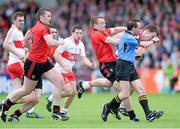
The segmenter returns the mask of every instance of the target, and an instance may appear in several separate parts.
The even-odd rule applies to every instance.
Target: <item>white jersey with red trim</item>
[[[24,44],[22,42],[24,38],[22,31],[21,31],[14,25],[12,25],[8,32],[5,40],[7,40],[10,44],[11,45],[15,47],[18,51],[20,53],[25,55],[25,51]],[[9,51],[9,56],[8,65],[11,64],[22,61],[19,57],[14,54],[10,52]]]
[[[77,44],[75,42],[72,36],[70,37],[69,37],[65,39],[64,40],[64,45],[60,45],[56,50],[57,51],[60,53],[61,53],[62,59],[63,57],[62,61],[64,64],[70,67],[73,67],[75,63],[77,58],[80,56],[86,56],[85,53],[85,49],[84,45],[82,41],[78,41],[80,42]],[[65,72],[65,71],[62,66],[60,66],[57,62],[55,66],[55,67],[59,67],[58,68],[61,72]]]

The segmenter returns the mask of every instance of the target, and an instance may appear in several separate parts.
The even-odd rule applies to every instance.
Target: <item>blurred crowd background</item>
[[[53,5],[49,6],[52,10],[53,14],[53,18],[57,25],[58,29],[59,35],[64,38],[68,37],[71,33],[71,29],[73,25],[78,24],[82,25],[84,29],[84,39],[83,39],[86,49],[86,55],[92,59],[95,59],[93,53],[91,44],[87,35],[86,31],[89,25],[90,17],[96,15],[104,17],[106,21],[107,27],[111,27],[120,26],[126,25],[129,20],[135,17],[139,17],[143,22],[144,26],[150,23],[156,24],[159,28],[160,32],[160,36],[161,42],[157,45],[149,50],[144,56],[142,61],[137,64],[137,67],[141,70],[145,68],[150,68],[159,69],[163,70],[165,77],[169,80],[175,79],[175,83],[179,77],[180,61],[180,0],[52,0]],[[20,11],[24,12],[26,21],[24,29],[24,33],[31,27],[35,24],[36,20],[36,13],[38,9],[43,6],[38,1],[32,0],[14,0],[9,0],[0,4],[0,73],[6,72],[6,65],[8,58],[7,52],[3,49],[2,45],[7,32],[11,25],[11,19],[13,12]],[[83,78],[86,73],[88,77],[91,70],[92,73],[92,70],[85,67],[80,63],[76,64],[75,70],[78,71],[78,74],[83,76]],[[44,6],[48,7],[48,3],[43,2]],[[173,85],[170,81],[168,85]]]

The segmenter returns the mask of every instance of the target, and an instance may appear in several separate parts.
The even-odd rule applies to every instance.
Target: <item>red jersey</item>
[[[104,32],[101,32],[97,30],[90,30],[90,37],[94,51],[95,54],[99,63],[110,62],[116,61],[116,58],[112,48],[111,44],[105,43],[106,38],[111,34],[111,30],[109,29],[105,29]]]
[[[34,27],[30,29],[30,33],[31,31],[33,35],[32,42],[33,40],[31,47],[29,54],[29,55],[28,59],[35,62],[40,63],[45,63],[47,61],[47,57],[48,45],[43,37],[44,35],[48,34],[48,29],[45,25],[38,21]]]
[[[55,51],[57,49],[54,47],[49,46],[48,49],[48,50],[47,54],[50,59],[52,59]]]

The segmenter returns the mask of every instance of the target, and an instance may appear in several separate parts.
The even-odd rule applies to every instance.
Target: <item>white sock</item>
[[[68,109],[66,108],[62,108],[60,112],[63,113],[69,112],[68,111]]]
[[[51,94],[48,98],[48,99],[51,103],[53,100],[53,95]]]
[[[82,85],[84,89],[85,90],[91,87],[89,83],[89,81],[84,81],[83,80]]]
[[[31,113],[35,111],[35,108],[33,106],[31,109],[26,112]]]

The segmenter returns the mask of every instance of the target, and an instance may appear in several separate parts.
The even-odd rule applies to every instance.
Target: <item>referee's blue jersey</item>
[[[129,61],[133,63],[135,63],[135,52],[136,48],[138,45],[139,44],[138,41],[135,36],[134,37],[131,33],[127,32],[123,32],[123,33],[118,42],[118,60],[122,60]]]

